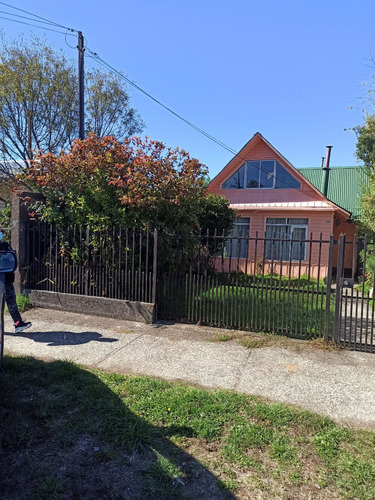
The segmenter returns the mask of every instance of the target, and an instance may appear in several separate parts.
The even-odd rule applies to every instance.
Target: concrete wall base
[[[92,315],[102,316],[125,320],[141,322],[146,324],[155,322],[155,304],[97,297],[85,296],[86,295],[67,294],[49,291],[31,290],[25,290],[25,294],[30,297],[32,305],[40,307],[55,309]]]

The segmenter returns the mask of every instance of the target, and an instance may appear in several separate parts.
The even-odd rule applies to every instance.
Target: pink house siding
[[[262,265],[265,273],[276,272],[289,273],[290,262],[285,262],[264,260],[263,250],[264,246],[262,241],[255,243],[256,234],[260,239],[265,236],[266,218],[295,218],[308,219],[307,239],[312,238],[316,243],[307,243],[306,254],[306,260],[302,262],[292,262],[291,275],[308,274],[310,266],[310,276],[322,278],[327,275],[329,247],[327,243],[319,244],[318,240],[328,241],[331,234],[339,235],[344,230],[348,236],[348,240],[352,239],[355,229],[352,224],[346,222],[350,214],[327,199],[294,168],[280,153],[259,134],[255,135],[244,147],[211,182],[208,187],[210,191],[223,196],[229,199],[231,207],[237,211],[238,217],[250,217],[249,236],[254,239],[249,241],[248,258],[219,259],[217,263],[225,271],[233,270],[249,273],[260,272]],[[275,160],[300,183],[300,188],[268,189],[263,188],[223,189],[222,184],[236,172],[245,161],[256,161]],[[334,222],[339,217],[342,222],[337,228]],[[349,264],[350,259],[347,255],[345,264]]]
[[[275,150],[258,134],[259,136],[255,135],[253,139],[246,145],[240,153],[240,157],[235,157],[210,183],[209,190],[215,193],[223,195],[229,199],[233,204],[248,203],[251,198],[251,203],[278,202],[303,202],[320,201],[325,200],[324,196],[317,190]],[[222,183],[228,178],[244,163],[245,160],[276,160],[301,183],[301,189],[255,189],[233,190],[221,188]]]
[[[262,239],[265,233],[266,218],[283,217],[306,218],[306,212],[302,211],[296,211],[285,215],[280,213],[280,211],[270,211],[265,214],[255,211],[243,211],[237,216],[250,218],[249,237],[255,239],[250,239],[248,251],[248,260],[241,258],[226,259],[223,264],[220,259],[216,264],[226,272],[230,271],[241,271],[247,274],[261,273],[263,264],[265,275],[272,272],[279,273],[284,270],[284,274],[289,274],[289,261],[285,262],[264,260],[264,245]],[[328,243],[319,244],[321,238],[323,242],[328,242],[331,234],[333,219],[333,212],[324,214],[312,214],[308,216],[308,240],[312,233],[313,244],[307,244],[306,255],[306,262],[292,262],[291,276],[298,276],[298,274],[308,274],[310,269],[310,275],[315,278],[319,277],[322,278],[327,275],[329,246]],[[258,243],[255,242],[258,235]]]
[[[339,225],[333,224],[333,232],[335,240],[338,240],[341,234],[345,234],[347,242],[353,242],[356,234],[358,236],[358,227],[354,224],[346,221],[342,221]],[[348,269],[354,268],[355,271],[356,269],[357,262],[356,257],[353,262],[353,245],[348,245],[345,252],[344,261],[344,267]],[[337,246],[334,251],[333,262],[333,266],[336,267],[337,265]]]

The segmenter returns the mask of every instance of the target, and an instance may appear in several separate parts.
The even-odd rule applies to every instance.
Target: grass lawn
[[[309,339],[323,337],[324,333],[326,302],[326,285],[304,277],[290,280],[286,278],[242,276],[238,280],[232,279],[225,283],[220,283],[217,277],[193,276],[185,280],[174,280],[164,276],[158,299],[158,314],[161,319],[175,319],[222,327],[287,335],[292,337]],[[333,326],[334,312],[334,295],[331,296],[329,318],[331,331]]]
[[[144,377],[125,376],[86,369],[68,362],[45,362],[32,359],[5,356],[5,368],[0,379],[0,493],[2,500],[59,499],[127,499],[131,500],[170,499],[218,500],[223,499],[375,499],[375,432],[346,429],[325,418],[285,405],[270,403],[260,398],[236,394],[228,391],[208,391],[183,384],[171,383]]]
[[[229,327],[284,334],[298,338],[311,338],[323,336],[326,304],[325,290],[312,287],[290,287],[282,281],[271,284],[262,285],[258,283],[254,286],[249,287],[225,285],[210,288],[207,292],[197,295],[191,308],[195,316],[194,319],[202,319],[210,324],[210,317],[220,326]],[[331,298],[330,317],[333,321],[334,307],[334,298]]]

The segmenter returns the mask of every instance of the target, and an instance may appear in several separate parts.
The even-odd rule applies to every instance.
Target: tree
[[[359,200],[359,204],[361,208],[361,214],[360,221],[365,231],[375,234],[375,115],[368,115],[365,120],[365,124],[360,126],[356,127],[357,140],[356,149],[356,155],[358,159],[363,162],[364,175],[368,181],[366,184],[364,181],[362,188],[362,195]]]
[[[62,225],[71,224],[86,224],[94,228],[123,226],[128,228],[139,227],[158,227],[171,232],[188,232],[210,229],[216,226],[218,230],[229,230],[233,225],[234,213],[224,198],[207,193],[206,167],[182,149],[169,149],[161,142],[148,139],[143,140],[138,137],[127,138],[121,143],[111,136],[102,138],[92,135],[88,139],[74,141],[67,152],[39,154],[26,171],[26,180],[38,192],[44,195],[46,201],[37,203],[34,207],[34,214],[37,218]]]
[[[230,203],[228,199],[222,196],[206,191],[205,195],[202,199],[199,204],[197,216],[200,229],[203,233],[208,230],[211,234],[216,230],[220,237],[223,231],[225,232],[231,230],[237,213],[229,207]]]
[[[100,137],[112,135],[121,140],[126,137],[134,135],[142,131],[143,124],[136,111],[130,107],[128,91],[119,77],[106,74],[98,70],[91,70],[85,76],[86,81],[85,106],[85,128],[87,133],[92,133]]]
[[[68,147],[72,140],[78,137],[78,81],[76,64],[66,58],[62,53],[57,51],[43,39],[36,37],[29,40],[21,38],[7,42],[3,33],[0,39],[1,48],[0,57],[0,153],[3,161],[0,172],[12,177],[12,164],[5,160],[27,160],[33,157],[33,151],[56,153]],[[128,94],[125,86],[120,78],[94,70],[86,72],[86,101],[85,120],[86,132],[93,132],[99,135],[114,134],[120,139],[141,131],[143,124],[136,111],[130,107]]]
[[[361,196],[358,201],[361,210],[360,219],[360,223],[362,231],[368,234],[372,240],[375,235],[375,115],[367,115],[365,119],[365,124],[354,128],[357,136],[356,153],[358,160],[363,162],[364,178],[367,182],[363,182]],[[366,256],[364,260],[364,251],[361,252],[361,259],[364,266],[364,274],[366,285],[370,290],[374,285],[375,251],[374,243],[370,241],[367,247]]]

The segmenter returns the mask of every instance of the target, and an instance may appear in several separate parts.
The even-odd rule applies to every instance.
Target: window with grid
[[[269,260],[298,261],[306,261],[307,245],[306,241],[308,228],[308,218],[266,218],[266,225],[265,259]]]
[[[226,246],[226,256],[232,258],[247,258],[247,250],[249,230],[250,218],[244,217],[237,217],[235,220],[231,237],[227,239]]]
[[[299,189],[301,186],[299,182],[276,160],[263,160],[259,161],[247,161],[241,165],[242,166],[222,184],[222,189]]]

